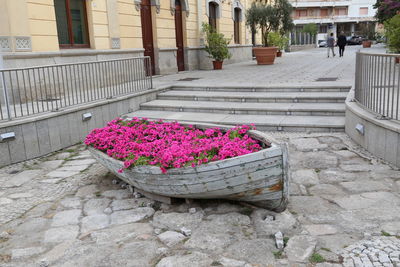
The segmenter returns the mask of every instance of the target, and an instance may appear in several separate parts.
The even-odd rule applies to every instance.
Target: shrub
[[[229,52],[228,45],[230,43],[230,39],[225,38],[223,34],[219,33],[216,32],[214,28],[210,25],[206,23],[203,23],[202,27],[203,31],[205,34],[205,43],[206,41],[205,48],[206,52],[208,53],[210,57],[217,61],[224,61],[224,59],[228,59],[232,56]]]
[[[275,46],[279,48],[279,50],[284,50],[285,48],[288,44],[289,38],[285,37],[287,36],[282,36],[280,33],[276,32],[271,32],[268,36],[268,44],[272,46]]]
[[[389,47],[390,51],[394,53],[400,53],[400,14],[398,14],[386,22],[385,23],[386,34],[388,47]]]
[[[376,0],[378,1],[374,4],[374,8],[377,9],[375,16],[377,18],[378,22],[383,23],[388,20],[390,19],[400,12],[400,1],[398,0]]]

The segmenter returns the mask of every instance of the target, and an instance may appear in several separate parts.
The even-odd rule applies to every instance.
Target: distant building
[[[301,30],[305,24],[314,23],[318,25],[318,41],[326,40],[327,34],[334,33],[335,37],[343,30],[347,36],[360,35],[365,35],[367,24],[374,23],[375,9],[372,7],[376,0],[354,0],[332,1],[310,0],[289,0],[294,7],[293,18],[295,26],[295,31],[301,31]]]

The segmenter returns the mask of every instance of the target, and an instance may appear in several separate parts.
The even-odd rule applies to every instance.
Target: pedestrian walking
[[[343,31],[342,31],[339,36],[337,42],[337,44],[339,48],[339,56],[342,57],[343,57],[344,52],[346,44],[347,44],[347,40],[345,35]]]
[[[335,40],[333,36],[333,33],[330,33],[330,35],[327,40],[328,55],[327,53],[328,59],[330,55],[330,51],[332,51],[332,54],[334,58],[335,56],[334,48],[335,44]]]

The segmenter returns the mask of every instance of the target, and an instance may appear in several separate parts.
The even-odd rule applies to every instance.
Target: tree
[[[377,9],[375,16],[378,21],[378,22],[383,23],[387,20],[391,19],[395,15],[400,13],[400,0],[376,0],[378,1],[374,4],[374,8]]]
[[[304,33],[308,33],[312,35],[316,35],[318,31],[318,29],[317,24],[313,23],[311,23],[304,25],[302,32],[303,31]]]
[[[293,22],[291,18],[291,13],[293,9],[290,3],[286,0],[276,0],[273,4],[269,4],[264,1],[257,2],[253,3],[246,13],[246,23],[254,34],[259,28],[261,30],[262,40],[264,46],[268,46],[268,34],[273,31],[278,32],[282,35],[291,30],[293,26]]]
[[[390,19],[386,21],[384,25],[385,25],[387,41],[388,46],[391,52],[396,53],[400,53],[400,14],[394,16]]]

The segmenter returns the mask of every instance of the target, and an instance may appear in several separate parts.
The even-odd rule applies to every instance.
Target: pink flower
[[[247,135],[248,130],[253,128],[246,125],[235,127],[225,132],[218,128],[209,128],[204,131],[190,126],[183,126],[176,122],[150,121],[146,119],[132,118],[129,122],[118,118],[109,122],[104,128],[94,129],[91,132],[85,139],[85,144],[89,145],[106,153],[107,155],[116,159],[124,161],[124,169],[140,165],[150,165],[159,166],[163,174],[170,168],[180,168],[188,166],[192,167],[210,162],[238,156],[262,150],[258,142]]]

